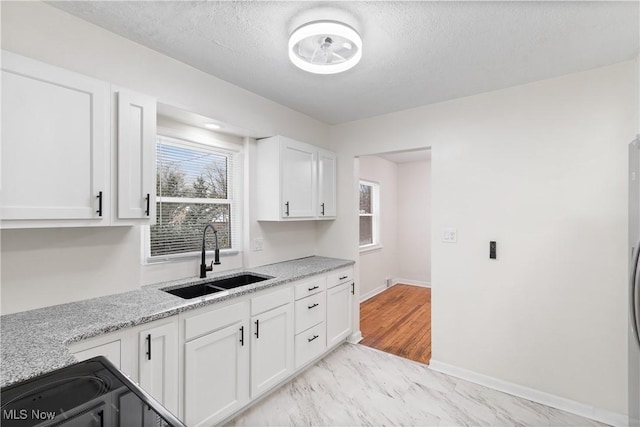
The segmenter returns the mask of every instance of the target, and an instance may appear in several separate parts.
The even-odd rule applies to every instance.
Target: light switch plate
[[[451,243],[456,243],[457,239],[457,232],[456,228],[448,227],[447,227],[443,229],[442,240],[442,242]]]
[[[259,237],[261,238],[256,238],[254,239],[253,250],[256,251],[262,251],[263,249],[263,238]]]

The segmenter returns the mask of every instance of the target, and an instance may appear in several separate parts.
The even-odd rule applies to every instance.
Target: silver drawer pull
[[[308,309],[311,309],[319,305],[318,303],[315,303],[309,306],[308,305]]]
[[[308,288],[308,291],[312,291],[319,288],[319,286],[317,285],[315,286],[314,286],[310,288]]]
[[[348,278],[348,276],[343,276],[338,278],[340,279],[338,280],[343,280]]]
[[[318,335],[314,335],[312,338],[308,338],[308,342],[311,342],[319,337]]]

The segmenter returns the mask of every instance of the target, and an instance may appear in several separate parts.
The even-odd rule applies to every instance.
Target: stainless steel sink
[[[201,297],[223,291],[236,288],[266,280],[272,279],[274,277],[263,276],[259,276],[252,274],[244,274],[236,276],[224,278],[179,288],[167,289],[162,289],[163,291],[174,295],[184,299],[191,299]]]

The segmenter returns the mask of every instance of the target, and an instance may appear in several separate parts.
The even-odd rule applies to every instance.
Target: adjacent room
[[[362,344],[419,362],[429,364],[431,352],[431,292],[430,173],[431,167],[430,150],[423,149],[358,157],[359,180],[359,237],[360,255],[358,264],[360,269],[360,326],[363,337]]]

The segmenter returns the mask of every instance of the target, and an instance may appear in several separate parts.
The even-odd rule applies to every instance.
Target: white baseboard
[[[381,286],[377,288],[376,288],[371,291],[370,291],[365,294],[360,296],[360,303],[361,303],[384,291],[384,290],[389,289],[385,286]]]
[[[360,330],[356,331],[355,331],[347,338],[347,342],[351,343],[352,344],[358,344],[363,338],[362,334]]]
[[[400,278],[392,279],[392,286],[398,284],[403,284],[415,286],[431,288],[431,283],[429,282],[407,279]],[[370,291],[365,294],[361,295],[360,299],[360,303],[361,303],[375,296],[389,288],[385,286],[380,286]]]
[[[431,283],[429,282],[410,279],[402,278],[394,278],[393,280],[393,284],[404,284],[416,286],[425,287],[431,288]]]
[[[555,408],[614,426],[628,426],[628,419],[626,415],[594,407],[589,405],[531,388],[499,379],[444,363],[431,359],[429,364],[429,368],[439,372],[459,378],[484,386],[519,397]]]

